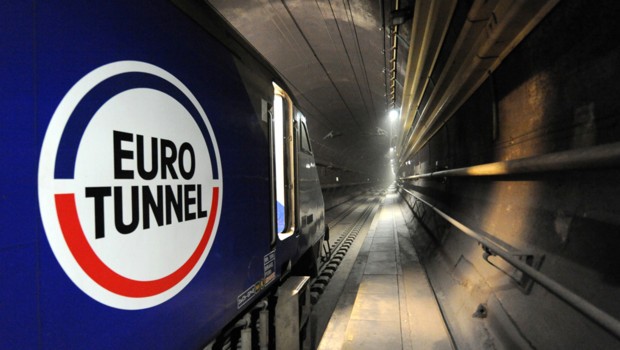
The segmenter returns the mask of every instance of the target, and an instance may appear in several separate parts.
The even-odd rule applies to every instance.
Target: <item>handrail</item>
[[[411,196],[425,204],[432,209],[439,215],[463,232],[491,250],[493,254],[501,257],[513,266],[529,276],[540,285],[578,311],[592,320],[616,338],[620,340],[620,321],[611,316],[607,313],[571,291],[559,283],[516,258],[495,243],[484,237],[484,234],[466,226],[420,197],[404,187],[399,185],[400,188]]]
[[[484,164],[414,175],[406,177],[402,177],[401,180],[415,180],[423,178],[465,176],[496,176],[546,172],[585,169],[595,169],[620,165],[620,142],[583,148],[512,160]]]

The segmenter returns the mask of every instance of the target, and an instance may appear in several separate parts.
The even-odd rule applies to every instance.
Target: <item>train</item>
[[[2,158],[0,264],[0,349],[195,349],[223,347],[226,336],[259,322],[260,334],[244,346],[270,348],[293,341],[277,334],[277,321],[288,331],[308,305],[308,278],[317,274],[323,244],[328,237],[323,199],[306,120],[283,79],[207,2],[189,0],[30,2],[4,1],[0,15],[3,39],[0,43],[2,89],[0,108]]]

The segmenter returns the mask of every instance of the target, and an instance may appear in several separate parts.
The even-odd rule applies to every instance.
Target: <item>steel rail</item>
[[[351,201],[347,201],[346,203],[348,203],[349,207],[345,209],[328,223],[328,227],[332,227],[338,224],[342,221],[350,214],[356,209],[356,203],[351,203]]]
[[[318,276],[310,282],[311,298],[312,304],[316,304],[320,298],[328,284],[343,260],[349,249],[361,231],[368,221],[375,208],[378,204],[376,200],[371,201],[367,206],[362,213],[360,213],[355,222],[349,225],[340,235],[331,248],[332,253],[326,261],[319,267]]]
[[[566,151],[558,152],[513,160],[496,162],[467,167],[444,170],[404,177],[400,180],[415,180],[425,178],[450,177],[481,176],[497,176],[575,170],[607,168],[620,165],[620,142]]]
[[[607,331],[616,338],[620,340],[620,321],[619,321],[607,313],[565,287],[559,283],[516,258],[492,241],[484,237],[484,234],[466,226],[447,214],[404,187],[399,186],[403,191],[425,204],[432,209],[439,215],[464,233],[473,238],[481,244],[489,248],[493,254],[499,256],[516,268],[528,275],[536,282],[550,292],[587,317]]]
[[[335,255],[342,246],[345,241],[350,237],[352,232],[360,230],[366,222],[373,208],[377,205],[376,200],[374,200],[366,204],[367,206],[359,215],[354,222],[348,225],[342,232],[339,236],[333,243],[331,247],[332,252],[337,252],[331,255]],[[332,257],[321,266],[321,270],[322,269],[331,262]],[[352,215],[357,207],[353,207],[354,210],[348,212],[346,216]]]

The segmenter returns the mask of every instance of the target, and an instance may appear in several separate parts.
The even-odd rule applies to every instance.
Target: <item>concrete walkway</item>
[[[402,349],[452,349],[452,345],[438,306],[425,273],[419,262],[408,233],[398,202],[398,194],[389,190],[381,208],[376,215],[345,285],[344,291],[339,300],[318,348],[323,350],[342,349],[379,349],[383,350]]]

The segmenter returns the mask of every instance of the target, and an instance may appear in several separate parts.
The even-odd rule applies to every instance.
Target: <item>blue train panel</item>
[[[277,267],[272,239],[273,221],[268,132],[252,98],[273,99],[273,90],[256,88],[249,93],[247,80],[256,79],[271,87],[268,77],[252,78],[236,56],[178,8],[165,1],[38,2],[8,1],[0,5],[0,74],[1,78],[0,111],[2,160],[0,210],[3,225],[0,240],[0,349],[197,348],[203,346],[276,279]]]

